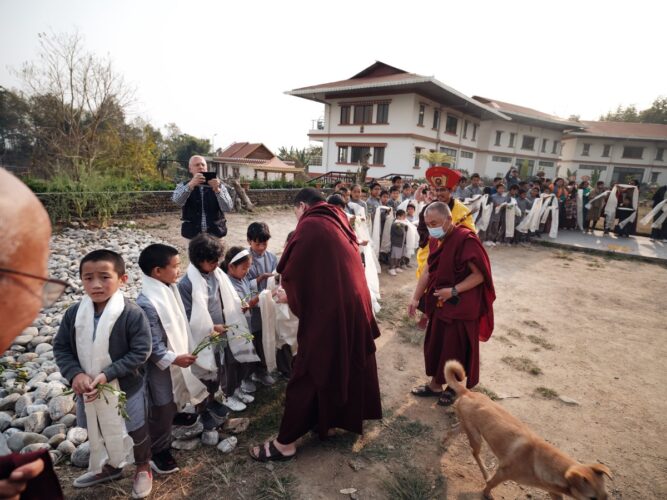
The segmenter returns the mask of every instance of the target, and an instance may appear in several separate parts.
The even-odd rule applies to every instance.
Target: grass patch
[[[598,261],[587,262],[587,267],[594,269],[603,269],[604,267],[604,265]]]
[[[516,329],[512,328],[511,328],[507,330],[507,334],[518,339],[523,339],[524,337],[523,333]]]
[[[569,261],[573,261],[574,259],[570,252],[564,251],[558,251],[553,254],[553,258]]]
[[[539,375],[543,373],[541,369],[533,361],[528,358],[524,357],[503,357],[502,360],[504,362],[514,369],[534,375]]]
[[[296,498],[293,489],[296,481],[293,475],[278,476],[275,471],[271,471],[271,475],[260,480],[256,490],[254,498],[258,500],[291,500]]]
[[[382,488],[384,492],[384,498],[391,500],[426,500],[446,498],[446,484],[441,476],[437,476],[434,481],[426,474],[411,467],[406,468],[392,473],[390,478],[382,482]]]
[[[527,337],[529,341],[547,350],[553,350],[556,346],[548,341],[542,337],[535,335],[532,335],[532,334]]]
[[[489,389],[484,386],[480,385],[477,385],[476,387],[472,389],[474,392],[478,392],[485,395],[491,399],[491,400],[496,401],[500,399],[498,395],[493,390]]]
[[[542,325],[538,322],[534,320],[523,320],[522,323],[527,326],[546,332],[547,328]]]
[[[556,391],[546,387],[540,386],[535,389],[534,394],[545,399],[555,399],[559,397],[559,395]]]

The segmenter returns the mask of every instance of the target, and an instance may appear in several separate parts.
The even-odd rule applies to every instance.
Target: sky
[[[592,121],[620,104],[647,108],[658,95],[667,95],[667,70],[664,33],[667,3],[655,0],[611,1],[584,0],[538,1],[420,1],[401,2],[336,0],[328,2],[247,0],[243,2],[150,0],[0,0],[0,86],[22,88],[13,71],[39,57],[38,32],[71,33],[78,29],[89,52],[111,59],[116,69],[136,90],[131,112],[158,127],[175,122],[183,132],[213,140],[216,148],[243,141],[264,143],[275,152],[280,146],[307,147],[311,122],[324,114],[323,105],[283,94],[286,90],[348,78],[378,60],[413,73],[431,76],[469,96],[480,95],[566,117],[573,114]]]

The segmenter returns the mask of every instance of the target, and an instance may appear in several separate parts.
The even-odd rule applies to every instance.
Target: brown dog
[[[527,426],[485,395],[468,390],[465,385],[466,373],[459,361],[451,360],[445,364],[445,376],[447,384],[456,392],[457,398],[454,407],[462,427],[466,432],[472,449],[472,453],[486,481],[486,486],[483,493],[486,498],[493,498],[490,491],[503,481],[509,480],[543,489],[549,493],[552,499],[562,499],[565,494],[580,500],[606,500],[607,496],[604,483],[604,474],[611,478],[611,471],[603,464],[581,464],[535,434]],[[495,474],[490,478],[479,456],[483,439],[486,441],[498,460],[499,464]]]

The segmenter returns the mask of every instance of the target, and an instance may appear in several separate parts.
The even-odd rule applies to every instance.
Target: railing
[[[324,119],[325,118],[321,117],[320,118],[312,120],[311,121],[311,130],[324,130]]]
[[[395,176],[400,176],[405,182],[405,180],[410,181],[414,179],[414,175],[410,174],[406,174],[390,173],[392,174],[388,174],[381,177],[376,178],[376,181],[387,179],[391,180],[391,178]]]
[[[314,156],[316,157],[311,157],[309,163],[310,166],[322,166],[322,157],[320,156]]]
[[[309,180],[307,184],[311,185],[318,184],[332,185],[336,183],[341,181],[350,184],[354,184],[356,181],[356,173],[337,171],[332,171],[321,175]]]

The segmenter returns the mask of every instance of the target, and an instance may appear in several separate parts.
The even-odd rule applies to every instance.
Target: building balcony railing
[[[322,157],[320,156],[314,156],[316,157],[311,157],[309,165],[312,166],[322,166]]]

